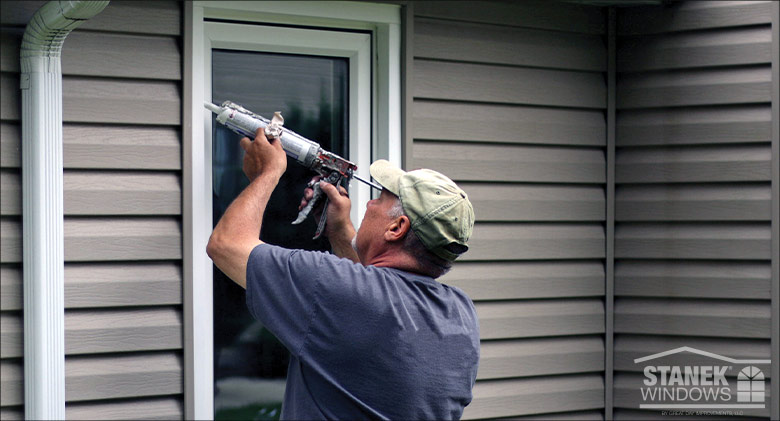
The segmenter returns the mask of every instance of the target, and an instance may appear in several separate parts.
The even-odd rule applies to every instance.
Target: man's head
[[[355,241],[361,260],[387,248],[400,251],[415,259],[425,273],[438,277],[448,270],[454,260],[468,249],[467,243],[472,233],[474,222],[473,208],[466,194],[452,180],[433,170],[423,169],[406,172],[381,159],[370,166],[370,174],[384,189],[379,199],[369,202],[364,219]]]

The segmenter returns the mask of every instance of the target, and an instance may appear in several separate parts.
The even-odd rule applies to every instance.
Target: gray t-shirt
[[[479,360],[479,334],[477,316],[472,302],[461,290],[438,282],[431,278],[390,268],[363,266],[327,253],[287,249],[262,243],[251,252],[247,267],[247,305],[252,315],[263,323],[287,348],[291,354],[282,413],[282,419],[354,419],[435,420],[460,418],[464,407],[470,403]]]

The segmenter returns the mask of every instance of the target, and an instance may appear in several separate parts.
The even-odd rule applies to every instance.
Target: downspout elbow
[[[21,72],[26,73],[37,70],[33,64],[38,61],[47,61],[52,63],[56,61],[58,66],[62,46],[67,35],[74,29],[87,20],[99,13],[108,5],[109,1],[70,1],[61,0],[48,2],[39,9],[28,23],[23,36],[20,52]],[[55,71],[59,69],[46,68],[46,70]]]

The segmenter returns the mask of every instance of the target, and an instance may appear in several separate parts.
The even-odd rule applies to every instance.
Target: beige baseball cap
[[[404,210],[411,223],[411,227],[428,250],[447,261],[453,261],[468,249],[467,243],[472,233],[475,219],[472,205],[466,193],[455,184],[452,180],[440,173],[429,169],[419,169],[407,172],[384,160],[379,160],[370,165],[370,174],[382,187],[399,197]]]

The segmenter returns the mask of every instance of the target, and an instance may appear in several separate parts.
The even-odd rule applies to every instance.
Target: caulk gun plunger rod
[[[358,180],[364,183],[373,188],[381,191],[383,188],[382,186],[358,176],[357,174],[353,174],[353,177]]]

